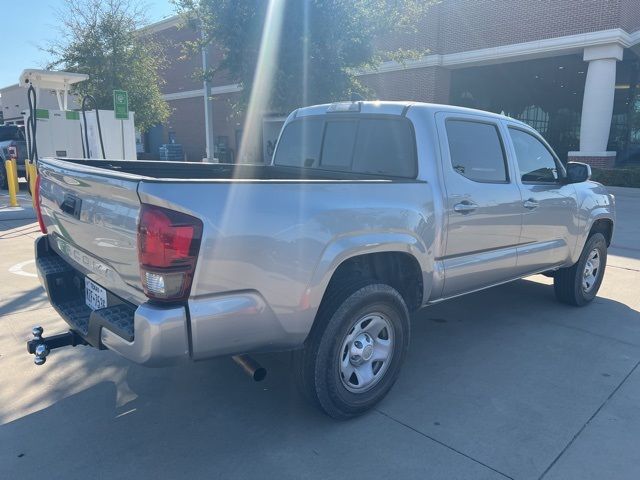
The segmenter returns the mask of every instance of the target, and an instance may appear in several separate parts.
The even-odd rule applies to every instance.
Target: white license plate
[[[96,310],[107,307],[107,295],[106,290],[95,283],[89,279],[90,278],[85,277],[85,304],[93,310]]]

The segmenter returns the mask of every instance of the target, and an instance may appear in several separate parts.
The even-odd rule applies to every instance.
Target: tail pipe
[[[233,361],[239,366],[240,366],[245,373],[251,377],[254,381],[259,382],[265,379],[267,372],[265,368],[260,365],[257,361],[248,355],[243,354],[241,355],[237,355],[232,357]]]

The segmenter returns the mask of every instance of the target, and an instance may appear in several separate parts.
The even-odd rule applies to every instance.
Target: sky
[[[56,37],[57,22],[56,11],[64,5],[64,0],[0,0],[0,9],[2,16],[2,42],[0,46],[0,88],[18,83],[19,74],[26,68],[44,68],[48,58],[46,54],[39,50],[39,46],[43,46]],[[174,15],[174,7],[169,0],[142,0],[143,4],[148,6],[147,11],[147,21],[152,22]]]

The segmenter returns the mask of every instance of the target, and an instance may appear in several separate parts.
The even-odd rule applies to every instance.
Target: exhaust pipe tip
[[[240,366],[245,373],[251,377],[254,381],[259,382],[265,379],[267,374],[267,370],[263,367],[254,359],[248,355],[243,354],[241,355],[236,355],[232,357],[233,361],[239,366]]]
[[[266,377],[267,373],[266,369],[263,367],[258,367],[254,372],[252,377],[254,381],[259,382],[263,381]]]

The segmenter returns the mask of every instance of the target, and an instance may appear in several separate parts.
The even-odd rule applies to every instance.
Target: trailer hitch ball
[[[45,338],[43,336],[43,328],[39,326],[32,327],[32,334],[33,338],[27,342],[27,353],[35,355],[34,363],[37,365],[43,365],[51,351],[55,349],[67,346],[87,345],[87,342],[77,333],[72,330]]]
[[[41,344],[36,347],[35,351],[35,355],[34,362],[37,365],[41,365],[45,363],[46,359],[46,358],[50,352],[48,348],[43,344]]]
[[[37,341],[42,339],[43,328],[40,326],[34,326],[32,329],[33,340]]]
[[[41,365],[46,362],[46,358],[50,352],[49,348],[47,346],[42,337],[43,332],[43,328],[40,326],[35,326],[32,330],[33,339],[32,340],[36,345],[34,351],[35,358],[34,359],[34,363],[37,365]]]

